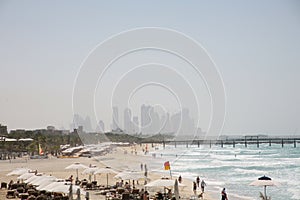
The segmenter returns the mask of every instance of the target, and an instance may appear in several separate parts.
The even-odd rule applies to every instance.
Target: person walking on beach
[[[178,182],[181,183],[182,181],[182,179],[181,174],[178,179]]]
[[[197,187],[199,187],[200,181],[200,179],[198,175],[196,179]]]
[[[195,181],[193,183],[193,190],[195,196],[196,194],[197,185]]]
[[[221,200],[228,200],[228,198],[224,187],[221,193]]]
[[[206,184],[202,178],[201,185],[201,189],[203,194],[204,192],[204,188],[206,185]]]

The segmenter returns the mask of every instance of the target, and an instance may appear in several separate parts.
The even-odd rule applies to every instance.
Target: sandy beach
[[[77,162],[78,162],[87,166],[94,165],[100,168],[103,167],[110,167],[116,171],[121,172],[125,170],[137,171],[141,171],[141,164],[149,166],[148,178],[152,181],[167,175],[152,172],[151,165],[152,159],[159,159],[148,156],[144,156],[143,147],[138,145],[135,146],[125,147],[116,147],[109,153],[103,156],[89,158],[85,157],[75,158],[63,158],[50,157],[47,159],[33,159],[21,158],[12,160],[11,162],[8,160],[0,162],[1,167],[0,170],[0,182],[8,182],[11,180],[17,181],[17,176],[7,176],[7,174],[16,168],[28,168],[37,171],[46,175],[51,175],[63,179],[67,179],[71,175],[76,176],[76,170],[66,170],[65,167]],[[193,195],[192,186],[192,181],[183,178],[183,183],[186,187],[180,187],[180,195],[182,199],[190,199],[191,195]],[[89,191],[91,200],[101,199],[105,199],[105,195],[101,195],[96,191]],[[106,185],[106,175],[102,174],[99,174],[95,176],[98,184]],[[112,185],[119,181],[113,177],[116,175],[109,175],[108,183]],[[6,199],[6,189],[0,189],[0,199]],[[85,178],[88,179],[88,175],[81,174],[82,170],[79,170],[79,179],[81,180]],[[204,199],[210,200],[212,196],[208,193],[204,193]],[[135,187],[140,189],[144,188],[144,185],[141,183]],[[154,191],[149,191],[151,196]],[[200,195],[200,189],[196,192]],[[81,198],[84,199],[84,193]],[[174,179],[178,177],[173,177]],[[163,168],[163,161],[162,166]]]

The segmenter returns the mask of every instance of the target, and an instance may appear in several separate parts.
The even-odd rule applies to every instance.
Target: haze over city
[[[73,93],[80,69],[90,54],[100,43],[121,32],[144,27],[156,27],[177,31],[188,36],[199,43],[208,52],[208,56],[214,63],[224,84],[226,99],[226,115],[222,133],[230,134],[251,133],[286,134],[299,134],[300,115],[300,99],[299,86],[300,62],[299,58],[300,46],[300,3],[296,1],[220,1],[216,2],[204,1],[188,3],[177,1],[132,2],[68,1],[59,2],[53,1],[0,1],[0,72],[1,76],[0,83],[1,92],[0,99],[0,124],[4,124],[10,129],[36,129],[52,125],[58,128],[71,129],[75,113],[86,119],[88,115],[94,130],[101,119],[107,130],[111,130],[113,107],[119,107],[119,118],[124,120],[124,110],[129,107],[131,114],[130,121],[138,121],[141,125],[141,108],[142,104],[154,106],[162,114],[169,113],[173,115],[184,108],[188,109],[193,126],[207,130],[212,116],[211,94],[206,85],[205,77],[196,76],[191,67],[178,58],[165,52],[150,50],[135,52],[119,60],[111,66],[105,75],[93,88],[94,98],[81,101],[83,105],[92,104],[94,109],[90,111],[75,110]],[[143,85],[142,80],[153,81],[153,84]],[[143,63],[147,65],[131,71],[135,67]],[[112,101],[105,98],[110,96]]]

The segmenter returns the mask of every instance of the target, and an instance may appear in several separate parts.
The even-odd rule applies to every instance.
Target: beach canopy
[[[90,168],[86,168],[86,169],[82,171],[82,174],[88,175],[92,175],[100,168],[96,167],[88,167]]]
[[[87,166],[80,163],[75,163],[70,165],[64,168],[67,169],[73,169],[74,170],[75,169],[76,170],[77,178],[78,180],[78,170],[80,169],[84,169],[89,168]]]
[[[143,180],[149,180],[147,181],[151,180],[149,179],[145,176],[143,172],[135,172],[126,171],[119,173],[115,176],[114,177],[115,179],[128,180],[136,180],[134,181]]]
[[[94,181],[96,179],[95,176],[97,175],[94,174],[99,168],[95,166],[87,168],[81,172],[83,173],[81,174],[89,175],[89,181],[91,181],[91,176],[94,175]]]
[[[26,168],[17,168],[15,169],[6,175],[9,176],[19,176],[30,171],[30,169]]]
[[[117,172],[112,169],[108,167],[104,168],[100,168],[93,173],[96,174],[106,174],[107,180],[107,187],[108,185],[108,175],[111,174],[115,174],[119,173]]]
[[[281,185],[277,182],[273,181],[270,177],[264,176],[261,177],[254,181],[249,184],[252,186],[263,186],[264,188],[264,195],[265,199],[267,197],[266,194],[266,187],[269,186],[277,186]]]
[[[35,173],[33,173],[27,172],[17,177],[18,180],[25,180],[33,176],[35,176]]]
[[[158,179],[149,183],[144,186],[147,187],[174,187],[175,184],[175,180],[173,179],[174,180],[170,179],[162,178],[163,179]],[[184,187],[185,185],[178,183],[178,186]]]

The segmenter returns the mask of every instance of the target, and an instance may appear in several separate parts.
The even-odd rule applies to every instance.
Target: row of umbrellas
[[[78,189],[82,193],[79,186],[75,186],[71,187],[70,182],[67,182],[61,179],[59,179],[53,176],[51,176],[35,173],[31,170],[27,168],[19,168],[15,169],[6,175],[11,176],[16,175],[18,180],[24,180],[25,183],[30,184],[37,186],[38,191],[39,190],[45,190],[51,192],[66,193],[67,195],[70,191],[70,188],[72,188],[72,193],[78,193]]]
[[[99,168],[95,166],[91,166],[89,167],[79,163],[75,163],[66,167],[65,169],[71,169],[76,170],[77,177],[78,179],[78,170],[81,169],[85,169],[82,171],[82,175],[83,174],[89,175],[90,182],[91,180],[91,176],[94,175],[94,176],[98,174],[106,174],[107,182],[107,186],[108,184],[108,175],[116,175],[113,177],[117,179],[128,180],[145,180],[149,181],[151,179],[149,179],[141,172],[134,172],[128,171],[120,172],[120,173],[108,167],[103,168]]]
[[[62,192],[67,193],[70,188],[65,182],[52,176],[47,176],[39,174],[35,175],[34,173],[29,173],[30,169],[26,168],[18,168],[7,174],[8,175],[19,175],[18,179],[23,179],[27,183],[34,184],[32,185],[37,185],[39,190],[46,190],[52,192]],[[107,180],[107,186],[108,184],[108,174],[117,174],[113,177],[117,179],[128,180],[141,180],[141,179],[149,181],[148,177],[145,177],[143,173],[139,172],[129,172],[131,171],[120,172],[120,173],[108,167],[104,168],[99,168],[95,166],[91,166],[89,167],[79,163],[75,163],[66,167],[65,169],[69,169],[76,170],[77,178],[78,178],[78,169],[84,169],[82,174],[94,175],[99,174],[106,174]],[[178,193],[178,187],[183,185],[177,182],[177,180],[163,179],[159,179],[149,183],[144,186],[147,187],[174,187],[175,195]],[[264,196],[267,197],[266,192],[266,186],[278,186],[279,184],[267,176],[263,176],[249,184],[252,186],[264,186]],[[78,186],[73,186],[72,190],[77,192],[79,188]]]

